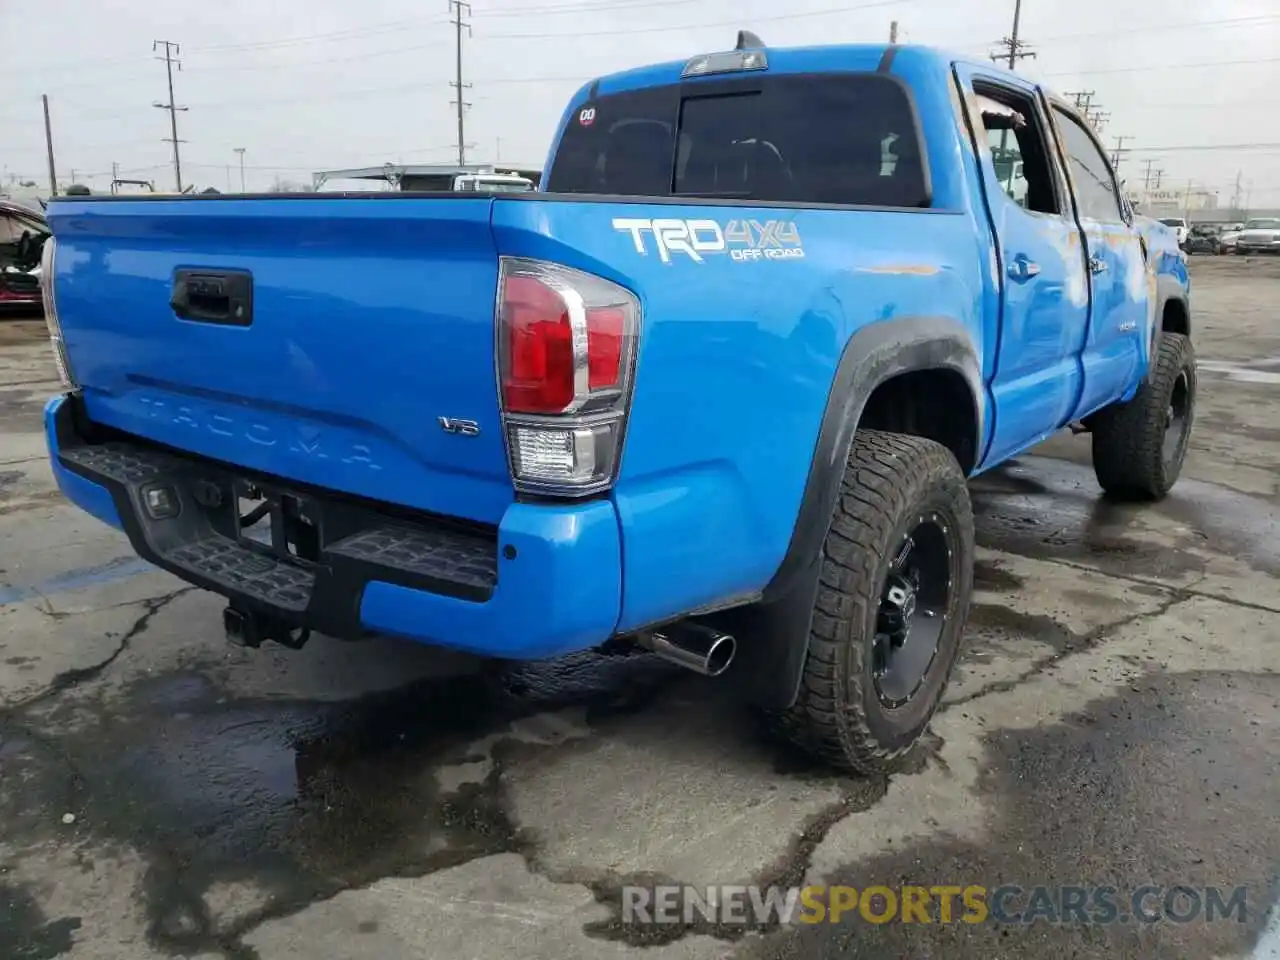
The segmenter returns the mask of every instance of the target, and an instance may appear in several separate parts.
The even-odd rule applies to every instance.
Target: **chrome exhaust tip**
[[[659,630],[641,634],[637,638],[638,644],[661,658],[707,677],[715,677],[724,673],[730,665],[736,652],[736,639],[732,636],[699,624],[683,622],[666,626]]]

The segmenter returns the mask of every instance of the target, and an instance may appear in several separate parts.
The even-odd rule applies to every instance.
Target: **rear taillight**
[[[609,488],[615,477],[628,408],[640,308],[635,296],[617,284],[577,270],[540,261],[506,258],[502,259],[497,318],[499,385],[507,446],[515,485],[523,491],[578,496]]]
[[[54,293],[55,241],[54,237],[48,237],[43,246],[41,256],[40,283],[43,310],[47,328],[53,350],[55,363],[59,377],[65,388],[73,389],[77,386],[72,373],[57,312]]]

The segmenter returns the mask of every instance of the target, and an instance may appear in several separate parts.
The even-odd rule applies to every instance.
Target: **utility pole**
[[[1165,171],[1162,168],[1155,171],[1155,179],[1154,188],[1158,190],[1160,188],[1163,175]]]
[[[894,19],[891,23],[890,27],[889,44],[897,44],[898,40],[898,21]]]
[[[1064,92],[1064,96],[1068,96],[1073,98],[1073,102],[1075,107],[1083,112],[1087,117],[1095,91],[1090,90],[1086,91]]]
[[[456,46],[455,69],[455,81],[450,84],[456,92],[457,124],[457,157],[459,166],[463,166],[465,162],[466,143],[465,138],[465,110],[468,105],[463,99],[463,88],[471,85],[463,83],[463,31],[465,27],[469,37],[471,30],[470,25],[463,20],[464,11],[470,16],[471,6],[466,0],[449,0],[449,9],[456,14],[451,22],[455,25]]]
[[[1003,51],[991,53],[990,58],[994,63],[1006,60],[1008,69],[1012,71],[1020,59],[1034,58],[1038,55],[1020,39],[1020,31],[1022,0],[1015,0],[1015,5],[1011,33],[997,42],[996,47]],[[1009,131],[1005,128],[1001,133],[999,153],[1002,163],[1009,162],[1009,177],[1012,181],[1014,166],[1010,161],[1007,143]],[[896,20],[893,27],[896,29]]]
[[[1155,159],[1148,159],[1144,161],[1146,168],[1144,175],[1144,190],[1150,190],[1153,176],[1153,168],[1156,161]]]
[[[240,178],[242,194],[246,192],[245,165],[244,161],[246,148],[238,147],[232,151],[239,155]]]
[[[1233,193],[1232,208],[1237,214],[1241,211],[1242,187],[1242,172],[1238,170]]]
[[[1123,146],[1124,141],[1134,139],[1130,136],[1124,135],[1119,135],[1115,137],[1115,144],[1112,154],[1112,163],[1113,169],[1118,169],[1122,160],[1123,156],[1130,151]]]
[[[171,125],[171,138],[161,138],[171,143],[172,147],[176,186],[179,193],[184,192],[181,172],[179,144],[185,141],[180,141],[177,134],[176,113],[189,109],[184,106],[176,106],[174,97],[173,78],[173,68],[176,63],[180,72],[182,63],[174,58],[180,51],[179,44],[167,40],[155,40],[153,44],[153,52],[164,46],[164,55],[155,59],[164,61],[166,65],[168,92],[168,103],[154,102],[153,107],[169,110]]]
[[[1086,113],[1086,118],[1091,124],[1097,132],[1101,133],[1111,115],[1109,111],[1094,110],[1092,114]]]
[[[56,197],[58,194],[56,180],[56,175],[48,96],[42,94],[42,99],[45,131],[48,169],[51,196]]]
[[[997,42],[996,47],[1000,48],[1001,52],[991,54],[990,59],[994,62],[1006,61],[1008,69],[1013,70],[1019,60],[1027,58],[1036,58],[1036,52],[1032,51],[1026,43],[1020,39],[1020,24],[1022,4],[1022,0],[1015,0],[1015,7],[1011,33]]]

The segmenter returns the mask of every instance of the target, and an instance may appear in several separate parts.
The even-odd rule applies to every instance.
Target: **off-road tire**
[[[819,582],[798,698],[777,720],[787,738],[832,765],[861,774],[876,774],[909,750],[921,736],[941,700],[952,671],[969,608],[973,573],[974,547],[973,516],[964,474],[950,451],[939,443],[912,436],[862,429],[856,433],[820,562]],[[945,526],[952,588],[936,652],[917,693],[899,709],[887,707],[876,692],[872,674],[872,650],[882,594],[895,551],[914,524],[927,515],[936,515]]]
[[[1104,408],[1091,418],[1093,463],[1098,483],[1107,494],[1118,499],[1144,501],[1161,499],[1171,490],[1181,471],[1194,421],[1196,386],[1196,362],[1190,338],[1182,334],[1162,332],[1156,342],[1151,373],[1131,400]],[[1186,399],[1186,419],[1178,449],[1171,458],[1164,449],[1169,415],[1181,377]]]

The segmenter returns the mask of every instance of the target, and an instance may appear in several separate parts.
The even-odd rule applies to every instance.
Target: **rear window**
[[[571,117],[554,158],[546,187],[549,192],[661,197],[697,197],[768,201],[916,207],[930,203],[922,148],[908,91],[892,78],[874,74],[825,74],[821,75],[778,75],[655,87],[597,98]]]

